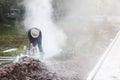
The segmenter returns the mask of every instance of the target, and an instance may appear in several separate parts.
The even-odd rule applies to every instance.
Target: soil
[[[55,73],[50,72],[45,65],[45,64],[38,60],[31,58],[26,57],[24,58],[18,62],[17,63],[13,63],[0,66],[0,80],[60,80],[57,78],[57,74]]]

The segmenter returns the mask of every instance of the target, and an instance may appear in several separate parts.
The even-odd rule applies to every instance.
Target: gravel
[[[60,80],[57,78],[57,74],[49,71],[45,65],[45,64],[38,60],[31,58],[26,57],[24,58],[18,62],[17,63],[13,63],[2,66],[0,66],[0,80]]]

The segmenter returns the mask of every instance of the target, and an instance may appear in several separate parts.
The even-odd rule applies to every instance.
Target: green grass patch
[[[26,33],[24,27],[25,26],[23,26],[17,21],[11,21],[7,22],[0,22],[0,36],[3,35],[25,35]]]
[[[3,22],[5,23],[0,22],[0,56],[12,56],[16,55],[21,52],[22,52],[23,48],[24,45],[28,45],[28,40],[25,29],[24,28],[19,22],[15,21],[10,21],[8,22]],[[1,52],[8,49],[12,49],[10,48],[18,48],[18,50],[14,52],[6,53]]]

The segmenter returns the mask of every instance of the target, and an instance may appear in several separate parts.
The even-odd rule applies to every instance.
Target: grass
[[[23,46],[28,44],[28,42],[25,29],[24,28],[19,22],[15,21],[11,21],[7,22],[0,22],[0,56],[12,56],[17,55],[17,53],[20,53],[22,51],[23,47]],[[9,49],[11,48],[18,48],[18,51],[16,52],[17,51],[10,53],[6,54],[1,51]]]

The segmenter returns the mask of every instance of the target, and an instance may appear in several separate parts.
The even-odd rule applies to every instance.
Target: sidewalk
[[[120,31],[117,36],[118,36],[114,43],[109,50],[106,57],[105,58],[105,59],[102,64],[102,65],[98,70],[93,80],[120,80]]]

